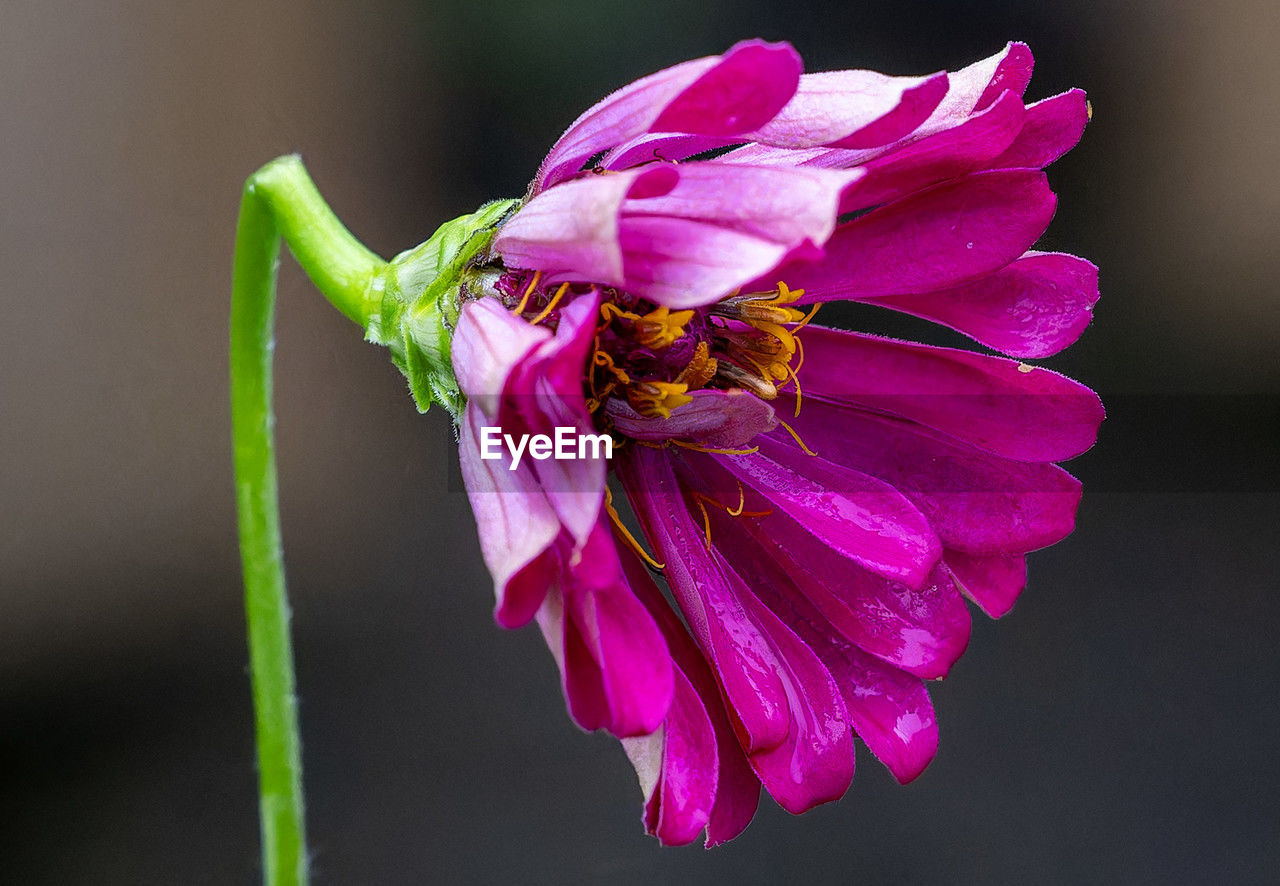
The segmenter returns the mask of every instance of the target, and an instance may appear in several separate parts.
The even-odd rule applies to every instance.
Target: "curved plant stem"
[[[272,388],[273,321],[279,253],[282,236],[310,278],[333,305],[363,327],[375,306],[378,274],[385,263],[355,240],[326,206],[296,155],[272,161],[248,179],[243,193],[236,237],[233,277],[230,353],[232,419],[237,502],[256,723],[264,880],[272,886],[304,885],[308,879],[295,679],[282,555],[274,450]]]

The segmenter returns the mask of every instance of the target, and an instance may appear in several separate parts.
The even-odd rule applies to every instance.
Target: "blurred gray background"
[[[1279,255],[1280,7],[1274,0],[1053,2],[558,2],[91,2],[0,0],[0,881],[25,884],[252,883],[259,877],[251,719],[235,540],[226,392],[226,326],[232,233],[241,181],[272,156],[298,149],[340,218],[387,257],[493,196],[519,196],[548,146],[581,109],[634,77],[752,36],[794,41],[810,68],[868,67],[906,75],[959,67],[1020,38],[1037,53],[1036,99],[1079,84],[1089,90],[1096,116],[1081,146],[1049,171],[1062,203],[1046,245],[1088,256],[1102,267],[1103,300],[1082,342],[1050,364],[1098,387],[1111,410],[1098,447],[1071,466],[1087,483],[1077,533],[1032,559],[1031,587],[1000,623],[976,619],[971,650],[934,694],[944,731],[937,762],[905,789],[865,753],[846,799],[794,819],[766,800],[747,834],[720,850],[663,850],[642,833],[636,780],[616,741],[576,731],[563,710],[555,668],[535,629],[499,631],[465,498],[449,481],[454,461],[446,415],[417,416],[397,371],[284,262],[277,362],[281,487],[295,626],[316,882],[366,884],[481,882],[1266,883],[1279,870],[1277,792],[1280,465]],[[835,310],[826,319],[903,332],[880,315]]]

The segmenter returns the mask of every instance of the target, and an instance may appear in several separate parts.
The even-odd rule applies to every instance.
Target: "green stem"
[[[377,277],[385,263],[355,240],[327,207],[296,155],[269,162],[246,181],[237,229],[233,275],[230,357],[234,464],[256,724],[264,879],[271,886],[299,886],[308,880],[295,678],[280,534],[273,431],[272,382],[273,325],[277,270],[282,235],[300,264],[329,301],[363,328],[378,305]]]

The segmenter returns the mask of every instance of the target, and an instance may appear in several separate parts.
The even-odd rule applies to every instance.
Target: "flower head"
[[[1080,336],[1097,296],[1097,269],[1078,257],[1029,250],[1048,225],[1056,203],[1041,169],[1077,143],[1089,114],[1078,89],[1026,106],[1032,55],[1021,43],[955,73],[896,78],[862,70],[805,74],[792,47],[749,40],[718,56],[680,64],[622,88],[580,116],[552,148],[525,197],[463,276],[451,361],[466,405],[460,418],[461,466],[497,595],[496,618],[506,628],[537,620],[559,665],[570,713],[584,729],[604,728],[621,738],[645,790],[645,827],[665,843],[686,843],[704,831],[711,846],[739,834],[754,814],[761,785],[791,813],[842,796],[854,775],[854,734],[903,782],[916,777],[934,756],[939,732],[923,680],[944,677],[970,640],[966,596],[992,617],[1007,613],[1025,583],[1024,555],[1070,533],[1081,487],[1054,463],[1089,449],[1104,413],[1096,396],[1079,383],[1018,361],[1053,355]],[[810,322],[819,304],[841,299],[877,305],[943,323],[1011,359],[818,327]],[[488,428],[519,438],[566,427],[611,437],[616,458],[482,458]],[[618,514],[613,489],[625,494],[642,530],[639,538]]]

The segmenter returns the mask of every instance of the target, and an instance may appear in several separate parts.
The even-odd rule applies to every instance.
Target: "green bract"
[[[434,403],[440,403],[457,417],[463,402],[450,362],[450,341],[458,313],[461,284],[470,261],[488,247],[499,224],[519,205],[517,200],[500,200],[486,204],[474,213],[446,222],[426,242],[393,258],[373,284],[383,290],[379,308],[366,320],[366,340],[388,347],[395,364],[405,375],[418,410],[424,412]]]

